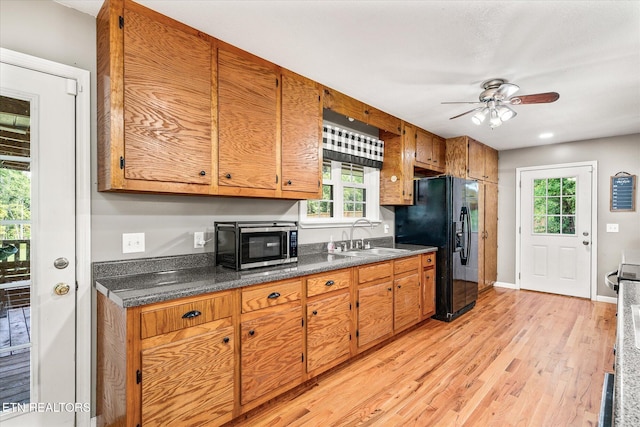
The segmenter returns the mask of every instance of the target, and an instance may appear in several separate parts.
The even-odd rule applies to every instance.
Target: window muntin
[[[577,177],[565,177],[561,178],[556,178],[534,179],[533,188],[533,234],[539,234],[570,235],[576,235],[576,187]]]

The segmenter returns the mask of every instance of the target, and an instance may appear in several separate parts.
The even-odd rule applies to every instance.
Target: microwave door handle
[[[286,248],[286,252],[283,257],[284,259],[288,259],[289,257],[289,233],[287,232],[282,232],[282,236],[281,236],[283,247]],[[283,252],[285,251],[280,251]]]

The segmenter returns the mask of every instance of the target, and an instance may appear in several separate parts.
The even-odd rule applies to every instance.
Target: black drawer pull
[[[314,315],[317,315],[317,310],[315,310],[311,313]]]
[[[332,280],[328,280],[325,284],[325,286],[331,286],[335,284],[336,283]]]
[[[249,333],[250,336],[252,336],[256,333],[255,332],[254,330],[250,330]]]
[[[274,292],[269,295],[268,296],[269,299],[276,299],[281,296],[281,294],[277,292]]]
[[[182,318],[187,319],[194,318],[199,316],[203,313],[197,310],[193,310],[186,313],[182,316]]]
[[[223,341],[225,344],[229,343],[230,339],[229,337],[225,337],[224,336]]]

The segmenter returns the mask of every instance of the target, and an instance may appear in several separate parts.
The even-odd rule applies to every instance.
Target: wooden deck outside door
[[[76,81],[8,64],[3,61],[0,65],[1,106],[3,125],[0,156],[3,178],[21,180],[28,188],[17,193],[25,194],[21,211],[9,201],[3,201],[0,234],[0,241],[7,252],[14,252],[5,241],[17,240],[18,253],[8,256],[3,260],[19,266],[16,271],[24,273],[27,265],[28,275],[8,277],[8,270],[3,270],[5,277],[3,307],[0,316],[0,365],[13,375],[0,372],[3,391],[13,386],[14,394],[3,397],[0,409],[0,423],[3,427],[20,426],[73,426],[80,403],[76,403],[76,232],[75,195]],[[89,409],[87,404],[79,410]]]

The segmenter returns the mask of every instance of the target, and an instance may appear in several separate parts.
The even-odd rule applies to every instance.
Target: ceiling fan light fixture
[[[491,108],[490,115],[489,123],[491,128],[494,128],[499,126],[503,123],[499,116],[496,108]]]
[[[501,121],[506,121],[516,116],[517,114],[514,110],[504,105],[500,105],[497,109],[497,113]]]
[[[477,125],[481,125],[484,121],[489,111],[490,110],[486,107],[476,112],[472,117],[472,122]]]

